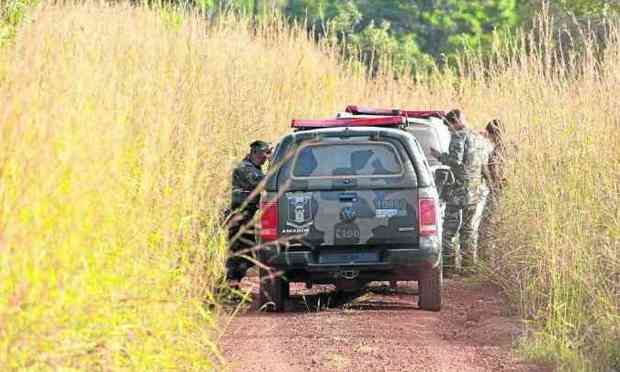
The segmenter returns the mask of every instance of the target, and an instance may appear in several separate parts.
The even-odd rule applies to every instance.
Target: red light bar
[[[385,117],[367,118],[350,118],[328,119],[293,119],[291,122],[291,127],[300,129],[319,128],[341,127],[364,126],[399,126],[405,123],[402,116],[383,116]]]
[[[445,116],[445,111],[433,110],[428,111],[418,110],[413,110],[389,109],[366,107],[352,105],[347,106],[345,111],[355,115],[397,115],[414,118],[418,118],[441,117]]]

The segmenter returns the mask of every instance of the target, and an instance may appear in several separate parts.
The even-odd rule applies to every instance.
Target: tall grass
[[[318,51],[302,31],[289,31],[278,18],[255,30],[248,20],[229,17],[209,26],[198,17],[169,10],[87,4],[44,6],[34,11],[17,30],[14,40],[0,54],[0,149],[0,230],[2,237],[0,260],[0,366],[6,367],[159,370],[167,368],[211,370],[221,363],[217,347],[217,316],[204,305],[213,302],[212,288],[222,276],[223,240],[216,226],[219,210],[227,203],[228,173],[255,136],[274,140],[287,129],[289,118],[297,113],[311,116],[330,113],[347,102],[345,95],[352,91],[366,92],[364,75],[350,77],[333,56]]]
[[[620,83],[620,34],[616,26],[610,24],[607,39],[598,41],[583,29],[580,38],[581,50],[560,54],[547,23],[541,23],[537,33],[524,36],[518,49],[502,55],[486,70],[491,105],[501,109],[497,114],[509,123],[508,138],[515,146],[509,146],[508,184],[497,219],[492,267],[494,278],[512,294],[523,317],[531,322],[533,335],[523,342],[523,350],[532,358],[554,361],[560,370],[616,370],[620,368],[620,121],[618,114],[620,106],[616,93]]]
[[[224,16],[210,26],[198,17],[168,10],[87,4],[40,7],[17,30],[14,41],[0,53],[0,235],[0,366],[42,368],[70,367],[139,370],[220,368],[221,360],[216,345],[218,316],[205,305],[214,302],[212,290],[221,278],[225,243],[217,228],[218,212],[227,202],[230,170],[254,138],[274,140],[287,131],[290,117],[331,115],[349,103],[427,108],[462,107],[476,127],[497,116],[507,122],[508,139],[517,145],[508,163],[508,187],[503,197],[493,271],[501,281],[537,332],[525,343],[531,356],[550,358],[571,369],[608,368],[618,361],[618,243],[620,232],[618,209],[620,164],[616,87],[620,86],[620,44],[612,37],[603,61],[597,64],[590,53],[583,59],[570,57],[571,70],[547,57],[553,45],[523,45],[501,51],[492,65],[467,57],[468,76],[445,70],[416,80],[391,78],[389,71],[370,79],[352,64],[339,62],[334,49],[316,47],[303,30],[289,28],[278,17],[255,28],[247,19]]]

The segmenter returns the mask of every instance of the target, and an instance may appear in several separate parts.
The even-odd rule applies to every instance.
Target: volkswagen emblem
[[[342,209],[340,215],[342,221],[345,222],[353,222],[356,218],[357,217],[356,212],[354,208],[349,206]]]

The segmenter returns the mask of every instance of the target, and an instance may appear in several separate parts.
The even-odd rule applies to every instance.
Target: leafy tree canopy
[[[349,46],[348,51],[357,50],[369,61],[375,61],[388,54],[393,57],[394,63],[406,66],[424,66],[433,60],[440,60],[445,56],[449,56],[465,46],[476,47],[489,45],[491,34],[497,28],[505,29],[516,26],[520,20],[516,0],[469,0],[434,0],[412,1],[378,0],[288,0],[285,9],[285,13],[295,19],[308,19],[314,28],[328,35],[334,35]]]
[[[492,48],[493,31],[508,32],[529,21],[539,13],[544,4],[549,4],[549,12],[559,18],[573,17],[603,17],[620,12],[620,5],[606,0],[559,0],[548,3],[542,0],[326,0],[192,0],[209,9],[235,9],[257,16],[273,10],[278,10],[295,22],[304,22],[321,37],[326,37],[342,46],[344,53],[351,56],[361,56],[372,68],[388,56],[396,67],[407,67],[416,70],[427,68],[432,62],[442,63],[466,47],[487,51]]]

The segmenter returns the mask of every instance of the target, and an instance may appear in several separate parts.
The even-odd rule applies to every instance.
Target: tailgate
[[[418,237],[417,218],[417,192],[413,189],[382,189],[372,190],[338,191],[339,190],[292,192],[286,193],[279,201],[279,233],[282,238],[298,236],[305,246],[346,246],[400,244],[417,244]]]

